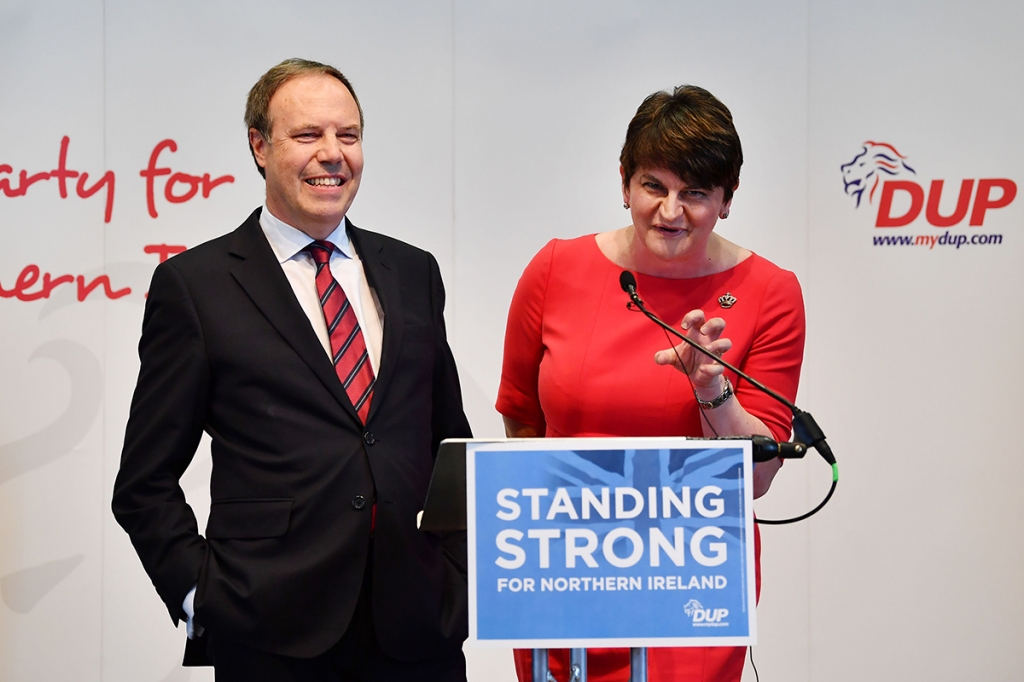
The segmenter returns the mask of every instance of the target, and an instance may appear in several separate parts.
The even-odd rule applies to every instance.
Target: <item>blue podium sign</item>
[[[756,643],[752,492],[748,483],[752,469],[750,441],[723,441],[674,438],[582,438],[467,442],[466,455],[470,630],[471,643],[532,648],[696,646],[744,646]]]

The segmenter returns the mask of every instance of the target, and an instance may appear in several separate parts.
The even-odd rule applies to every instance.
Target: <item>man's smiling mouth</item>
[[[331,177],[329,178],[314,178],[305,180],[306,183],[313,186],[341,186],[345,181],[339,177]]]

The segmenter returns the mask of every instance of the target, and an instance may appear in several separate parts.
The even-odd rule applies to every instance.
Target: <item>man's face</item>
[[[270,140],[266,140],[257,130],[250,129],[249,134],[256,160],[265,169],[267,206],[274,216],[316,239],[324,239],[336,228],[352,203],[359,187],[363,165],[359,111],[354,99],[344,84],[329,75],[311,74],[294,78],[282,84],[270,99],[269,112],[271,124]]]

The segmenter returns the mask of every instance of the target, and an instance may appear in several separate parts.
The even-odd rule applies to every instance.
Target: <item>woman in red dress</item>
[[[635,273],[639,292],[652,312],[682,328],[690,338],[794,401],[805,342],[802,295],[795,275],[713,232],[717,221],[728,217],[742,162],[741,146],[729,110],[707,90],[683,85],[673,91],[653,93],[641,105],[628,128],[620,159],[624,205],[630,212],[631,224],[618,230],[567,240],[551,240],[531,261],[520,280],[509,311],[498,405],[509,437],[658,436],[742,436],[758,434],[789,440],[790,411],[684,343],[669,349],[663,332],[638,312],[627,310],[618,277],[624,269]],[[648,649],[649,681],[723,682],[740,680],[746,649],[737,647]],[[589,682],[626,682],[629,678],[629,652],[625,649],[591,649],[588,653]],[[755,464],[753,497],[766,493],[782,461]],[[569,651],[551,651],[549,666],[557,682],[568,682]],[[531,651],[515,651],[517,672],[521,682],[531,681]],[[755,526],[755,563],[761,545]]]

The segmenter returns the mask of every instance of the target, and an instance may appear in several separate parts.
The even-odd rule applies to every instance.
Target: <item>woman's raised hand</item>
[[[718,389],[721,385],[720,377],[726,368],[683,342],[673,348],[659,351],[655,354],[655,363],[662,365],[671,365],[688,375],[695,389]],[[703,310],[692,310],[684,316],[681,326],[687,337],[720,357],[732,347],[731,339],[722,338],[726,324],[722,318],[713,318],[706,320]]]

